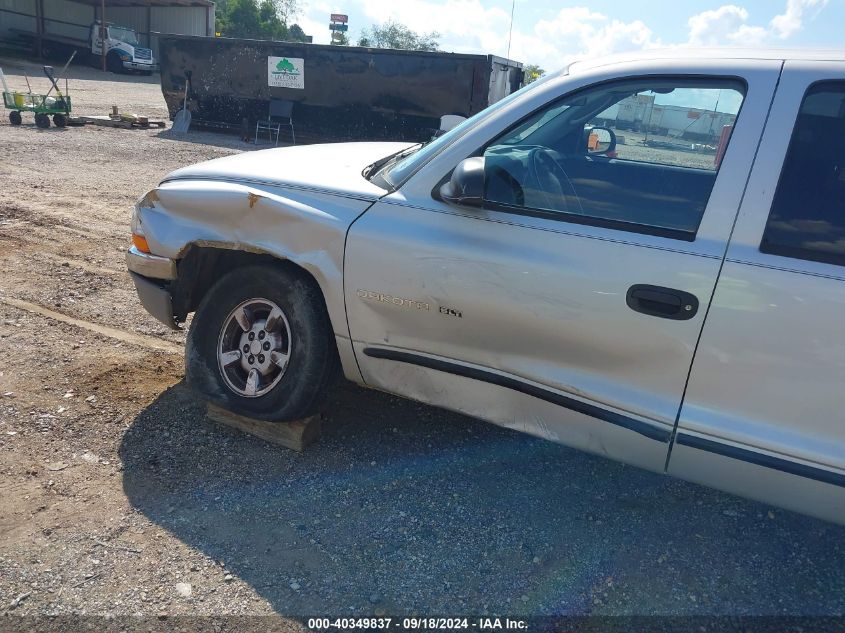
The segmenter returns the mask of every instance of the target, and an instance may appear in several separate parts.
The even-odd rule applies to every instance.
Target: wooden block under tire
[[[321,431],[321,416],[318,414],[304,419],[286,423],[277,423],[258,420],[237,414],[207,402],[207,415],[208,419],[234,428],[272,443],[300,452],[319,438]]]

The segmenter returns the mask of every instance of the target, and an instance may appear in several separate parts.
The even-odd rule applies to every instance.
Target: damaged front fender
[[[167,181],[140,200],[136,208],[137,223],[141,226],[152,253],[179,261],[195,246],[262,254],[289,261],[306,270],[320,285],[335,335],[348,337],[343,295],[342,267],[345,236],[350,224],[370,206],[371,201],[311,191],[306,191],[262,184],[187,179]]]

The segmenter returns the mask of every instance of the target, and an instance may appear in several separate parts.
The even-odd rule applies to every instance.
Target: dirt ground
[[[166,330],[142,310],[124,266],[131,204],[169,171],[191,163],[251,149],[233,137],[194,132],[181,139],[163,131],[80,128],[37,130],[29,117],[18,129],[0,122],[0,480],[0,612],[8,619],[36,615],[282,615],[297,620],[306,616],[500,614],[837,615],[845,608],[845,529],[600,459],[443,411],[341,384],[329,398],[322,440],[300,455],[207,422],[202,405],[183,387],[182,334]],[[78,113],[105,114],[112,104],[151,117],[167,117],[156,78],[118,77],[83,68],[71,69],[71,90]],[[0,60],[12,88],[25,88],[24,72],[37,77],[38,66]]]

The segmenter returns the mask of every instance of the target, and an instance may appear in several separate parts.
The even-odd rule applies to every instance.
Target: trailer
[[[256,40],[168,35],[159,35],[159,56],[162,90],[172,120],[182,107],[186,84],[193,125],[232,129],[253,128],[256,120],[267,117],[270,100],[292,101],[297,139],[309,141],[370,140],[389,139],[415,141],[428,140],[438,128],[441,115],[471,116],[521,87],[523,80],[522,64],[496,56],[307,44]]]
[[[721,136],[723,128],[734,124],[736,116],[732,114],[698,108],[683,107],[656,103],[655,95],[644,95],[640,94],[627,98],[600,114],[597,118],[602,125],[611,125],[620,130],[634,130],[707,143],[716,144]]]

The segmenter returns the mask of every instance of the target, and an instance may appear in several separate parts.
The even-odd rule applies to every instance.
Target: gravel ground
[[[171,169],[249,148],[232,137],[192,133],[183,141],[166,132],[88,128],[39,131],[30,123],[14,129],[4,121],[0,125],[0,271],[0,611],[13,616],[47,614],[185,615],[280,614],[286,616],[376,614],[746,614],[841,615],[845,606],[845,529],[581,453],[440,410],[347,385],[336,388],[326,409],[323,438],[301,455],[208,423],[202,405],[183,387],[182,334],[168,332],[141,309],[123,265],[130,204]],[[155,79],[117,77],[74,67],[70,87],[80,113],[104,114],[112,104],[152,117],[167,116]],[[38,66],[0,60],[12,88],[25,86],[23,70],[35,77]]]

